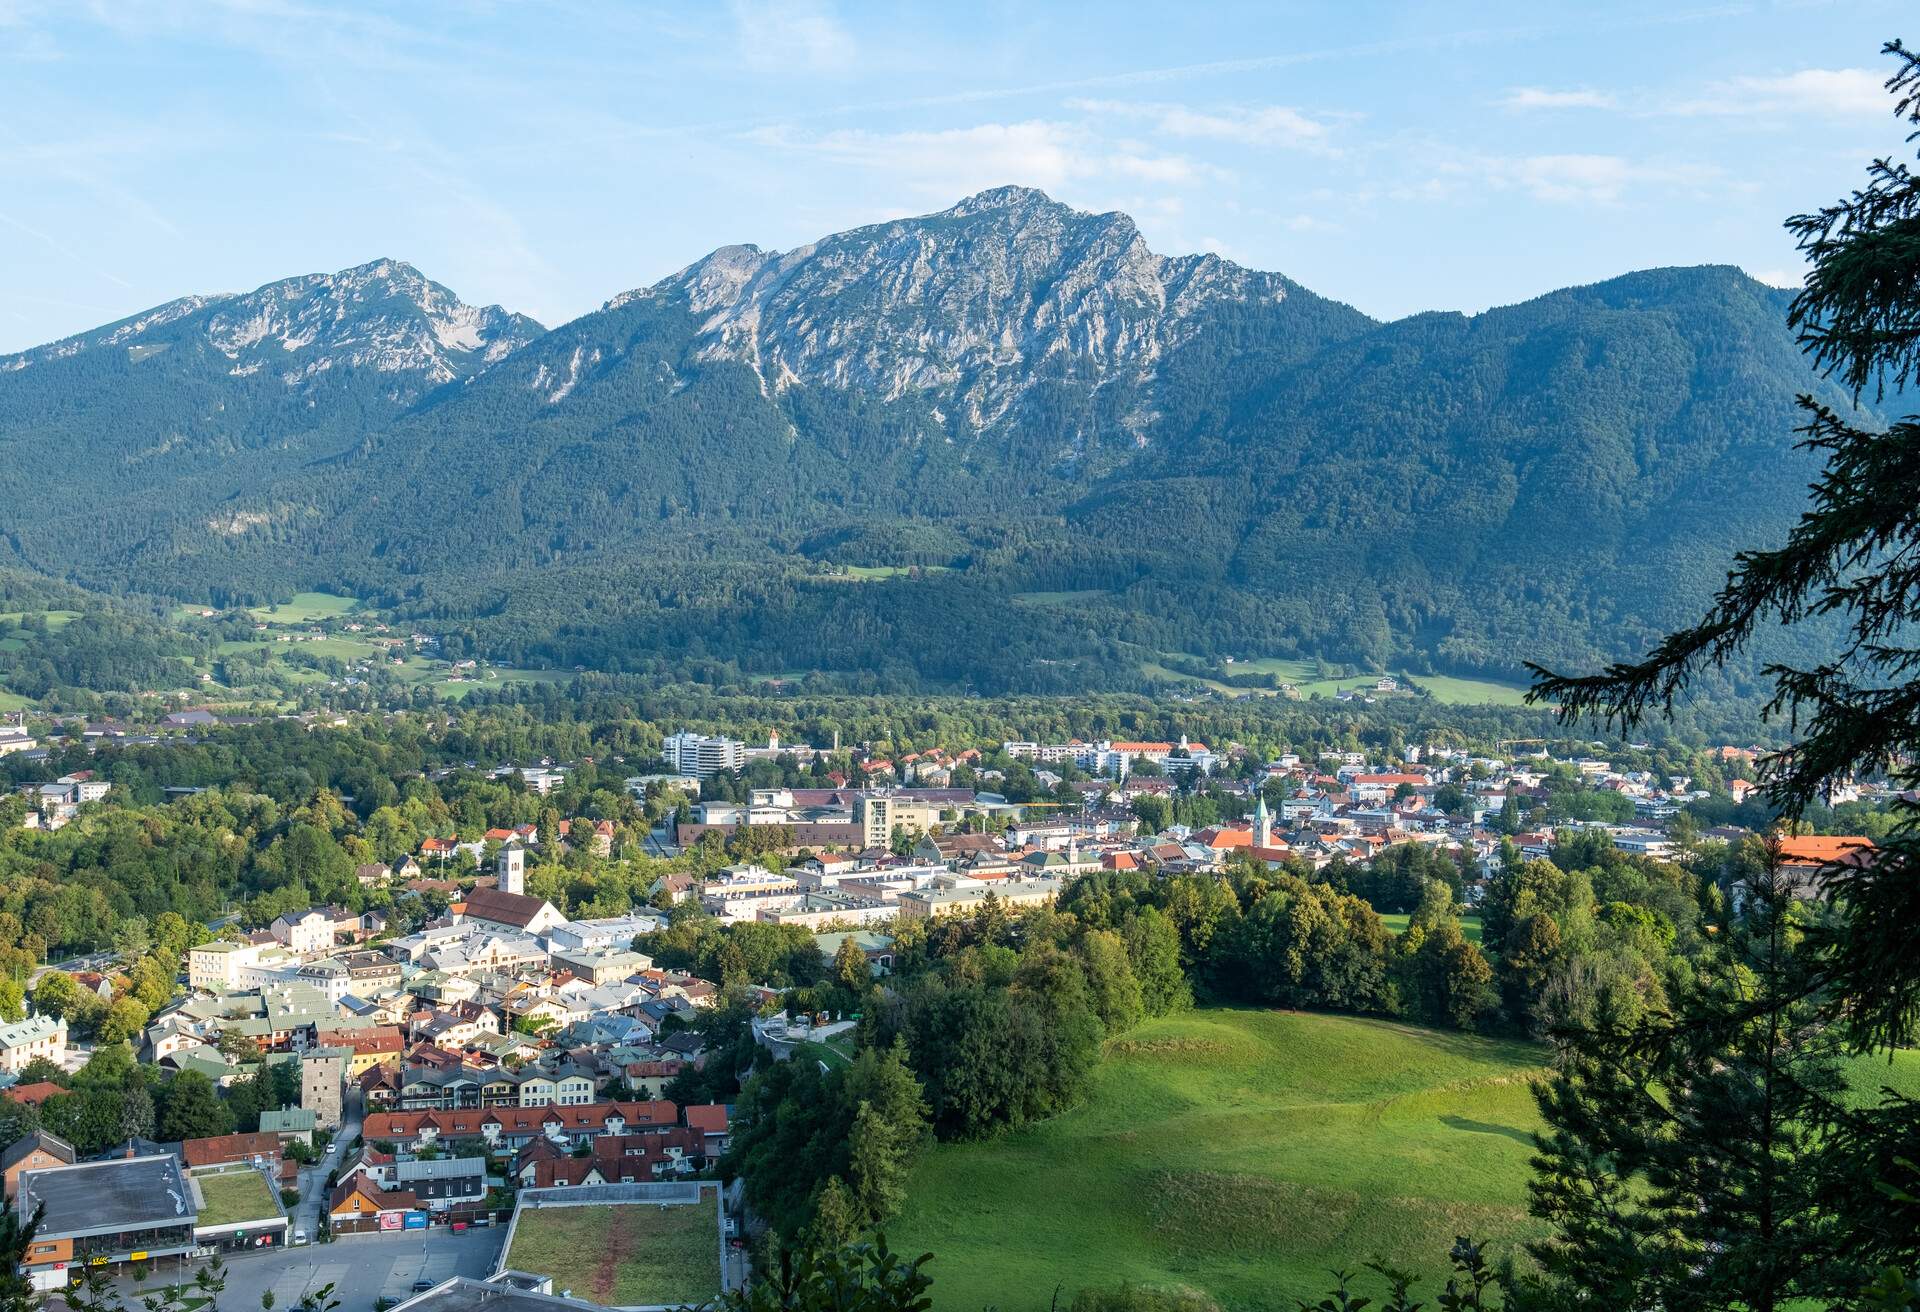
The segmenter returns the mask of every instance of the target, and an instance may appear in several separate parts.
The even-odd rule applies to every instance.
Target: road
[[[339,1167],[345,1159],[348,1145],[360,1134],[363,1120],[363,1104],[360,1092],[355,1089],[349,1091],[343,1107],[343,1120],[332,1141],[333,1147],[318,1163],[300,1168],[298,1185],[302,1200],[296,1207],[289,1209],[289,1233],[303,1231],[311,1239],[319,1234],[321,1212],[327,1200],[326,1177],[329,1171]]]

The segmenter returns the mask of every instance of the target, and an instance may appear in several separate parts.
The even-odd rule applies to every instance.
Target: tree
[[[19,981],[11,979],[0,979],[0,1020],[16,1022],[25,1018],[25,994]]]
[[[210,1080],[198,1071],[187,1070],[177,1073],[164,1087],[164,1096],[157,1119],[159,1132],[164,1140],[173,1141],[222,1135],[232,1131],[232,1116],[218,1097]]]
[[[1192,1005],[1191,987],[1180,964],[1180,937],[1171,920],[1156,908],[1145,906],[1126,922],[1123,932],[1135,975],[1140,985],[1143,1009],[1148,1016],[1159,1016]]]
[[[36,1312],[40,1305],[40,1295],[21,1271],[39,1224],[39,1217],[23,1217],[14,1209],[11,1199],[0,1200],[0,1312]]]
[[[834,981],[842,988],[856,995],[865,990],[872,981],[872,970],[863,951],[850,933],[836,949],[831,974]]]
[[[1906,414],[1879,430],[1866,413],[1830,396],[1805,395],[1801,445],[1824,462],[1807,506],[1781,546],[1740,552],[1716,599],[1697,622],[1664,638],[1639,660],[1615,663],[1597,674],[1559,675],[1535,665],[1531,700],[1552,700],[1567,723],[1592,717],[1625,731],[1654,716],[1671,716],[1677,701],[1701,677],[1747,651],[1765,628],[1797,629],[1829,656],[1815,662],[1765,664],[1774,691],[1765,713],[1790,720],[1798,741],[1759,762],[1768,797],[1790,823],[1799,819],[1836,777],[1909,769],[1920,752],[1920,650],[1912,643],[1920,596],[1920,416]],[[1896,826],[1868,860],[1842,860],[1822,873],[1829,915],[1809,925],[1789,996],[1739,991],[1687,1000],[1725,1023],[1701,1027],[1719,1046],[1705,1057],[1751,1074],[1757,1046],[1752,1026],[1798,1031],[1883,1053],[1909,1043],[1920,1026],[1920,955],[1912,952],[1911,927],[1920,911],[1920,808],[1902,802]],[[1815,366],[1856,401],[1897,396],[1920,378],[1920,284],[1913,275],[1920,222],[1920,177],[1909,163],[1873,161],[1867,184],[1838,202],[1787,221],[1810,265],[1788,314]],[[1778,1244],[1778,1257],[1752,1256],[1746,1275],[1755,1288],[1749,1306],[1769,1305],[1819,1278],[1811,1269],[1821,1221],[1842,1237],[1856,1270],[1913,1264],[1920,1252],[1914,1225],[1886,1223],[1886,1199],[1870,1196],[1891,1165],[1912,1160],[1914,1110],[1896,1098],[1851,1109],[1846,1134],[1824,1142],[1815,1118],[1818,1075],[1776,1060],[1767,1088],[1796,1148],[1828,1147],[1852,1169],[1831,1171],[1832,1193],[1809,1201],[1800,1175],[1775,1172],[1771,1151],[1732,1179],[1778,1181],[1787,1192],[1762,1210],[1717,1209],[1729,1231],[1715,1242],[1738,1258],[1706,1265],[1710,1274],[1747,1258],[1764,1225]],[[1896,41],[1884,47],[1897,64],[1888,84],[1898,116],[1920,129],[1920,56]],[[1607,1123],[1606,1104],[1574,1088],[1567,1096]]]
[[[722,1312],[929,1312],[931,1279],[921,1270],[930,1254],[906,1262],[891,1253],[882,1237],[873,1244],[842,1248],[814,1247],[798,1251],[783,1248],[776,1269],[721,1298],[718,1305]]]
[[[1809,394],[1801,396],[1803,447],[1825,460],[1807,507],[1781,547],[1740,552],[1722,590],[1701,620],[1664,638],[1643,658],[1587,675],[1559,675],[1535,664],[1530,700],[1556,702],[1563,722],[1593,717],[1626,730],[1654,715],[1667,715],[1701,672],[1722,667],[1746,649],[1769,620],[1784,628],[1839,621],[1844,634],[1836,656],[1808,667],[1774,663],[1763,668],[1775,687],[1768,714],[1786,714],[1801,732],[1797,743],[1760,763],[1769,795],[1792,818],[1821,796],[1828,780],[1920,756],[1920,652],[1909,643],[1920,609],[1920,416],[1908,415],[1878,432],[1857,414]],[[1788,315],[1815,365],[1858,398],[1869,391],[1878,400],[1920,378],[1920,289],[1911,277],[1913,233],[1920,224],[1920,176],[1907,164],[1878,159],[1869,168],[1869,184],[1841,201],[1787,221],[1811,266]],[[1902,1042],[1920,1026],[1920,954],[1912,953],[1908,930],[1920,906],[1920,812],[1903,804],[1901,825],[1869,863],[1835,867],[1830,897],[1842,913],[1832,934],[1823,936],[1839,1009],[1861,1041],[1885,1047]],[[1884,50],[1899,62],[1888,84],[1898,115],[1920,128],[1920,56],[1894,40]]]
[[[1126,946],[1120,935],[1110,930],[1093,930],[1083,935],[1078,946],[1093,1010],[1110,1036],[1123,1033],[1139,1024],[1144,1015],[1144,1002],[1140,983],[1133,970]]]
[[[1730,921],[1669,1014],[1624,1027],[1608,1018],[1574,1037],[1570,1057],[1538,1097],[1547,1125],[1530,1190],[1532,1212],[1553,1226],[1552,1236],[1530,1247],[1556,1293],[1607,1306],[1770,1311],[1802,1300],[1845,1299],[1867,1282],[1873,1271],[1852,1255],[1853,1234],[1827,1206],[1834,1147],[1846,1115],[1839,1035],[1809,998],[1816,962],[1804,939],[1805,906],[1794,902],[1785,881],[1771,868],[1746,883],[1743,914]]]

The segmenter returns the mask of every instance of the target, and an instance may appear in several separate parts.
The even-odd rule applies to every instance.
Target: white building
[[[662,756],[679,774],[704,778],[722,772],[737,771],[745,765],[746,751],[744,742],[719,736],[707,736],[684,731],[664,739],[662,747]]]
[[[37,1014],[18,1022],[0,1023],[0,1071],[16,1074],[36,1058],[45,1058],[57,1065],[63,1064],[66,1052],[67,1028],[65,1020]]]
[[[193,990],[218,993],[240,990],[243,972],[259,960],[261,945],[243,942],[222,942],[204,944],[190,949],[188,956],[189,985]]]

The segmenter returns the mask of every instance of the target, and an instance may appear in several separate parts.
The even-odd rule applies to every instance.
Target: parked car
[[[426,1292],[434,1287],[435,1282],[425,1278],[421,1278],[414,1281],[412,1285],[412,1292],[417,1293]]]

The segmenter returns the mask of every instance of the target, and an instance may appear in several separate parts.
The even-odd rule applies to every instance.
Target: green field
[[[1482,923],[1479,916],[1461,916],[1459,920],[1463,938],[1476,944],[1482,942]],[[1381,919],[1390,933],[1397,935],[1405,933],[1411,918],[1408,913],[1381,913]]]
[[[1025,592],[1012,594],[1012,601],[1040,605],[1067,605],[1106,598],[1112,594],[1105,590],[1093,590]]]
[[[720,1288],[718,1223],[711,1196],[704,1193],[699,1203],[664,1206],[644,1204],[571,1206],[520,1211],[506,1265],[510,1268],[552,1277],[556,1294],[569,1289],[574,1296],[605,1305],[700,1304],[717,1298]]]
[[[1329,1271],[1384,1257],[1432,1282],[1456,1234],[1471,1233],[1499,1255],[1538,1230],[1523,1209],[1530,1132],[1540,1124],[1529,1091],[1545,1049],[1377,1021],[1296,1013],[1209,1009],[1149,1023],[1111,1046],[1088,1104],[1043,1124],[986,1143],[937,1145],[916,1171],[905,1212],[887,1231],[895,1252],[932,1252],[935,1306],[955,1312],[1044,1306],[1058,1286],[1063,1307],[1080,1287],[1122,1284],[1196,1289],[1227,1307],[1285,1309],[1330,1287]]]
[[[205,1204],[197,1219],[199,1226],[216,1226],[271,1219],[283,1215],[283,1210],[264,1177],[257,1170],[241,1169],[194,1176]]]
[[[827,577],[866,581],[881,580],[912,575],[916,570],[923,574],[951,572],[952,567],[943,565],[903,566],[873,566],[833,565]]]
[[[252,609],[251,613],[261,620],[277,624],[308,624],[321,620],[342,617],[360,606],[360,599],[321,592],[304,592],[296,594],[290,601]]]
[[[1219,678],[1196,678],[1156,663],[1143,663],[1142,670],[1152,676],[1192,681],[1231,696],[1275,695],[1274,690],[1239,688],[1223,682],[1226,676],[1247,674],[1274,675],[1295,687],[1302,698],[1331,698],[1344,691],[1369,690],[1378,676],[1373,674],[1331,678],[1318,678],[1318,668],[1312,660],[1268,657],[1236,660],[1229,664],[1213,662]],[[1461,705],[1523,705],[1526,687],[1493,680],[1437,675],[1411,676],[1396,672],[1404,687],[1408,680],[1440,702]]]

